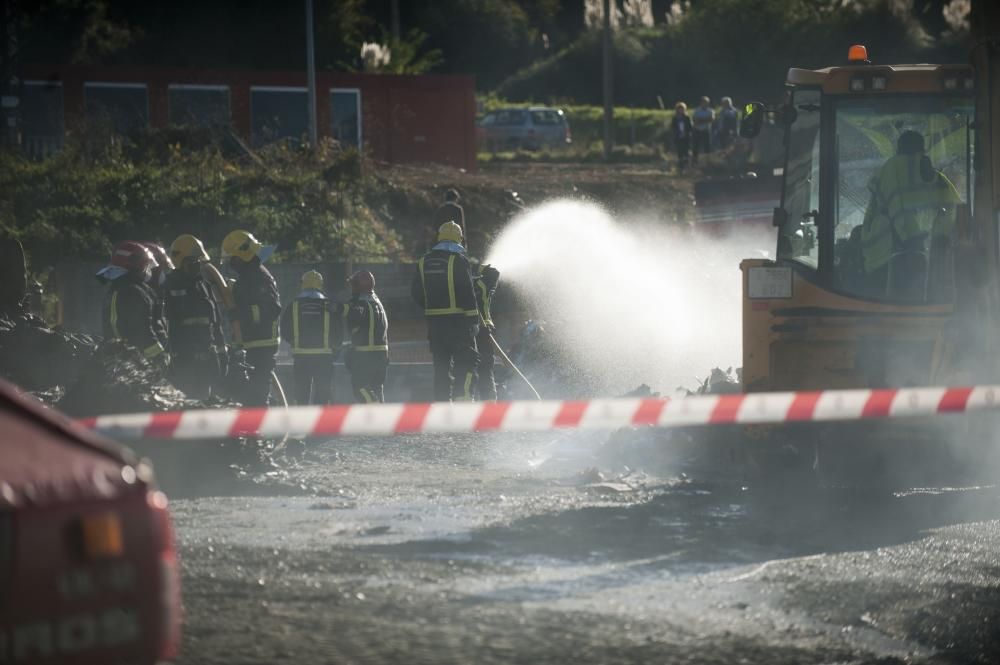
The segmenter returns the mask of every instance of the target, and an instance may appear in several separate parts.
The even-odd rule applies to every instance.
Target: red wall
[[[476,165],[474,77],[458,75],[423,75],[419,76],[317,72],[317,125],[321,137],[329,134],[330,112],[329,89],[334,88],[357,88],[361,91],[363,149],[372,159],[389,163],[438,163],[474,171]],[[57,66],[32,65],[25,68],[25,79],[62,81],[67,126],[71,126],[84,116],[84,82],[145,83],[148,87],[151,126],[166,127],[168,117],[167,90],[169,84],[225,85],[229,87],[233,127],[247,140],[250,134],[250,86],[282,86],[305,87],[307,78],[303,72],[274,72],[239,70],[197,70],[172,68]]]

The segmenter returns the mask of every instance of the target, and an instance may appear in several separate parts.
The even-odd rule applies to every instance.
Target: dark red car
[[[6,383],[0,381],[0,663],[78,664],[105,663],[150,664],[175,657],[179,643],[181,618],[179,571],[166,497],[152,486],[152,471],[128,451],[85,430]]]

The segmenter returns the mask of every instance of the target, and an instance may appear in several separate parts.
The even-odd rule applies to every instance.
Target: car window
[[[489,113],[480,120],[480,126],[490,126],[494,124],[496,120],[496,113]]]
[[[562,124],[562,118],[559,113],[553,110],[535,110],[531,112],[533,124],[538,125],[557,125]]]
[[[495,124],[500,125],[522,125],[526,122],[527,115],[524,110],[516,109],[505,109],[497,112],[497,116]]]

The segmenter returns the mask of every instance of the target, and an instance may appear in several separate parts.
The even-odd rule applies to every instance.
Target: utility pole
[[[613,142],[613,46],[611,24],[611,0],[603,0],[603,108],[603,154],[606,161],[610,158]]]
[[[310,149],[316,151],[318,144],[318,135],[316,101],[316,82],[313,14],[313,0],[305,0],[306,18],[307,78],[307,92],[308,122]]]
[[[394,41],[398,43],[401,39],[400,24],[399,0],[390,0],[390,15],[391,35]]]

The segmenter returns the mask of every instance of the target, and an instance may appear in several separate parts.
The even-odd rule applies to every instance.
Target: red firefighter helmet
[[[373,274],[368,271],[357,271],[351,275],[348,281],[350,285],[353,294],[368,293],[374,292],[375,284],[375,280]]]
[[[157,268],[158,264],[152,252],[141,243],[133,241],[127,241],[117,244],[112,252],[109,264],[96,273],[96,278],[103,283],[116,280],[130,273],[141,275],[144,281],[148,281],[152,277],[153,270]]]

